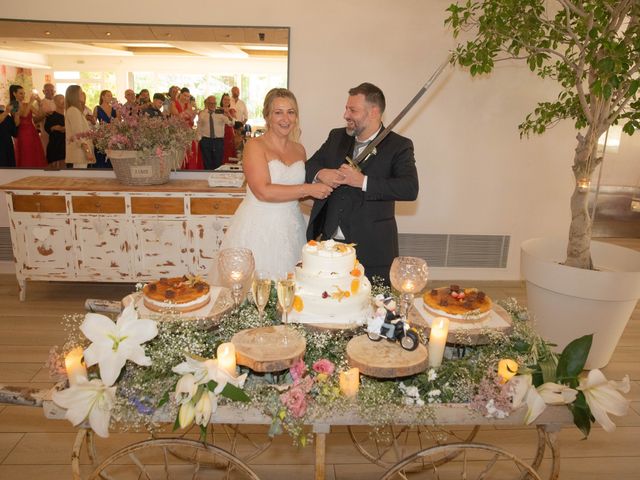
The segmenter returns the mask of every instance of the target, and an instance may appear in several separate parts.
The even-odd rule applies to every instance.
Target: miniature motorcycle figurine
[[[375,302],[377,309],[373,319],[368,322],[367,333],[368,338],[373,341],[380,341],[384,338],[392,342],[399,341],[400,345],[406,350],[411,351],[415,350],[419,344],[419,332],[414,328],[410,327],[409,323],[400,315],[397,313],[395,301],[391,297],[385,298],[381,296],[377,296]]]

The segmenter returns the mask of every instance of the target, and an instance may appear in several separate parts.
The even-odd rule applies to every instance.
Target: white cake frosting
[[[292,312],[291,319],[301,323],[326,323],[350,325],[363,323],[371,313],[371,284],[364,274],[364,268],[357,261],[354,246],[329,240],[321,242],[309,242],[302,249],[302,266],[296,267],[296,294],[301,300],[301,310]]]

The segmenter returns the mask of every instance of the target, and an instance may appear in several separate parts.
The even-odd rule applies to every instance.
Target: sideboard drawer
[[[125,206],[125,198],[123,197],[95,196],[72,196],[72,204],[74,213],[91,213],[114,214],[124,214],[126,209]]]
[[[66,204],[64,196],[44,195],[21,195],[13,194],[12,197],[13,212],[28,212],[39,213],[43,212],[58,213],[66,213]]]
[[[191,198],[190,209],[191,207],[191,214],[198,215],[233,215],[242,201],[242,198]]]
[[[154,215],[171,214],[184,215],[184,198],[164,197],[132,197],[131,202],[132,214],[150,214]]]

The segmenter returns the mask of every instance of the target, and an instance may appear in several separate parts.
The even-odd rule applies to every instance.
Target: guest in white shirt
[[[198,114],[197,131],[203,158],[204,169],[209,170],[215,169],[222,165],[224,142],[223,143],[224,135],[225,125],[233,125],[233,119],[230,114],[224,114],[222,110],[218,109],[216,111],[217,100],[215,96],[210,96],[205,99],[205,109]]]
[[[248,118],[248,112],[247,107],[244,101],[239,98],[240,92],[239,88],[235,85],[231,90],[231,108],[236,110],[236,120],[242,122],[243,126],[247,122]]]

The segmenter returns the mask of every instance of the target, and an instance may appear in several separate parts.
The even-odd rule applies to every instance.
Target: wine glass
[[[224,284],[230,287],[234,301],[235,307],[237,310],[242,299],[243,288],[250,277],[255,265],[253,255],[250,249],[244,248],[230,248],[220,250],[218,256],[218,263],[220,274]]]
[[[253,275],[252,290],[253,299],[258,311],[260,324],[262,325],[264,318],[264,310],[269,300],[271,289],[271,278],[268,272],[260,270],[256,270]]]
[[[426,285],[428,276],[428,268],[425,260],[417,257],[399,256],[394,259],[390,271],[390,279],[393,287],[401,293],[401,306],[400,313],[408,319],[408,315],[413,303],[413,296],[423,290]]]
[[[285,326],[285,332],[283,342],[286,346],[288,342],[287,330],[288,324],[288,315],[292,308],[295,294],[295,278],[293,272],[288,272],[279,274],[276,283],[278,302],[282,310],[282,322]]]

